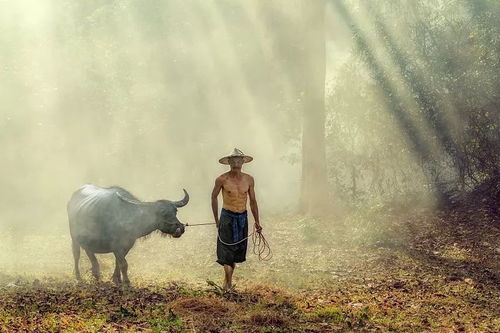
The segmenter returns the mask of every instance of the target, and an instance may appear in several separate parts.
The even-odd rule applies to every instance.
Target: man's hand
[[[262,227],[258,222],[257,224],[256,222],[255,227],[257,233],[261,233],[262,231]]]

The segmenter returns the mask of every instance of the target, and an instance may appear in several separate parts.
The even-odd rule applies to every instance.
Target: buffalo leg
[[[80,251],[80,247],[79,243],[72,239],[72,250],[74,258],[74,270],[75,276],[78,281],[81,281],[81,277],[79,267]]]
[[[122,275],[124,285],[125,284],[130,284],[130,281],[128,277],[128,264],[125,258],[126,254],[129,251],[119,251],[115,252],[114,253],[117,261]]]
[[[94,277],[97,281],[100,281],[100,269],[99,264],[96,257],[94,253],[87,250],[85,250],[87,255],[89,258],[91,262],[92,266],[92,273]]]
[[[115,269],[112,278],[113,282],[117,285],[121,283],[121,276],[119,263],[118,259],[115,253]]]

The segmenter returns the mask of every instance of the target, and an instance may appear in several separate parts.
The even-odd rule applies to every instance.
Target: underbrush
[[[361,205],[355,208],[347,215],[338,217],[334,219],[327,217],[304,217],[297,219],[296,225],[302,241],[308,244],[314,244],[331,245],[332,243],[341,244],[346,246],[365,247],[377,246],[388,247],[396,247],[400,245],[404,242],[399,231],[398,219],[395,219],[395,214],[390,211],[383,211],[379,205]]]

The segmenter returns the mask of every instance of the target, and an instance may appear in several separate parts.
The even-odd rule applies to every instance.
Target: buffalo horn
[[[186,190],[184,189],[183,188],[184,194],[184,198],[182,200],[178,201],[171,202],[175,205],[175,206],[180,208],[181,207],[185,206],[189,201],[189,196]]]

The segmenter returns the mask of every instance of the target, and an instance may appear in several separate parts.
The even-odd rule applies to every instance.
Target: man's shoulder
[[[230,172],[227,172],[222,174],[216,178],[216,181],[226,181],[230,176]],[[241,172],[241,173],[244,178],[245,179],[253,181],[254,180],[253,176],[252,176],[249,174]]]
[[[220,175],[216,178],[216,180],[221,181],[222,181],[226,180],[229,174],[227,171],[226,173],[224,173]]]
[[[254,179],[252,175],[245,173],[242,172],[243,176],[247,179],[251,181],[255,180]]]

